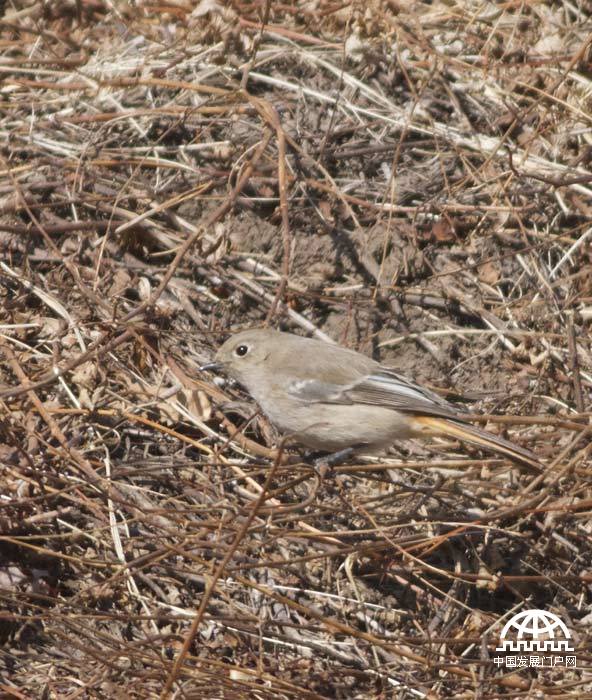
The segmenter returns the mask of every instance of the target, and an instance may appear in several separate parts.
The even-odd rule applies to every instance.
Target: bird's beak
[[[224,365],[222,362],[218,362],[214,361],[203,365],[198,369],[201,371],[212,371],[217,372],[223,369]]]

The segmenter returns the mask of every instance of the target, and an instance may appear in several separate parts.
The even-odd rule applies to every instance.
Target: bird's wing
[[[391,370],[382,367],[372,373],[364,376],[349,384],[343,385],[309,379],[296,381],[291,384],[289,390],[292,396],[306,402],[348,405],[357,404],[373,405],[409,413],[453,419],[457,420],[461,419],[453,407],[433,392],[419,386]]]
[[[347,385],[343,385],[307,379],[294,381],[290,386],[289,391],[293,397],[308,403],[349,405],[362,404],[379,406],[410,414],[413,418],[413,429],[419,434],[446,436],[459,438],[507,455],[541,473],[542,467],[534,453],[511,442],[468,423],[466,417],[456,412],[454,407],[435,394],[388,369],[381,367]]]

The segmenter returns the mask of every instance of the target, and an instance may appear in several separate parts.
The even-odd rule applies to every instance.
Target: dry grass
[[[1,19],[0,315],[0,484],[1,688],[6,697],[125,698],[391,698],[592,697],[591,659],[592,411],[592,8],[589,2],[483,4],[466,2],[266,3],[130,5],[117,1],[37,3],[12,1]],[[278,455],[276,437],[239,388],[216,383],[196,370],[231,330],[264,323],[354,346],[445,392],[471,395],[490,427],[535,450],[550,467],[542,479],[522,473],[506,461],[453,443],[405,444],[387,458],[343,465],[322,480],[297,454]],[[492,663],[501,627],[512,613],[531,606],[556,612],[573,631],[578,667],[503,672]]]

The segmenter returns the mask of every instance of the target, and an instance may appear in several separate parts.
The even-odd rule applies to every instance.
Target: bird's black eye
[[[235,354],[240,357],[244,356],[248,353],[249,349],[247,345],[239,345],[235,350]]]

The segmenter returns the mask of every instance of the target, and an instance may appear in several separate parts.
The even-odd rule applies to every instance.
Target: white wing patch
[[[325,402],[329,403],[338,402],[343,392],[354,385],[343,386],[311,379],[305,380],[297,380],[291,383],[288,387],[288,393],[294,397],[306,401],[315,403],[320,402]]]
[[[287,388],[292,397],[308,403],[320,403],[350,405],[361,404],[378,406],[404,412],[460,420],[456,409],[436,394],[414,383],[386,368],[382,368],[376,372],[351,383],[342,385],[310,379],[293,381]]]
[[[392,375],[371,375],[363,380],[368,389],[375,387],[377,391],[383,391],[389,393],[395,393],[400,396],[406,396],[412,399],[426,400],[433,401],[433,397],[425,390],[406,381]]]
[[[305,391],[307,387],[311,385],[315,380],[297,380],[289,385],[288,390],[291,393],[300,393]]]

